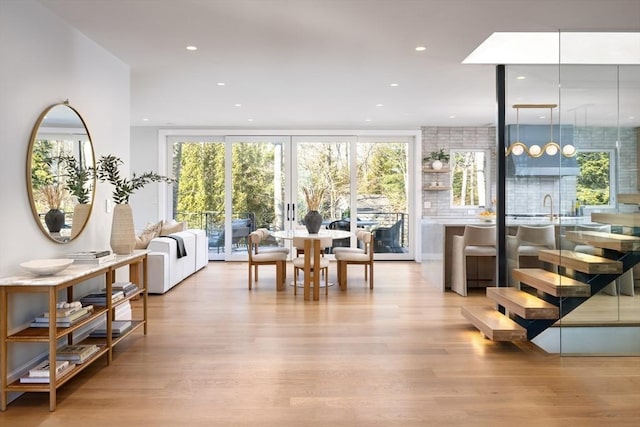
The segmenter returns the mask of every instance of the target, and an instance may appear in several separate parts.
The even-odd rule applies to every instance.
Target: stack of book
[[[66,258],[71,258],[74,260],[74,264],[101,264],[112,261],[116,259],[116,255],[112,253],[108,250],[102,251],[91,251],[77,252],[66,254]]]
[[[58,308],[55,315],[56,323],[56,327],[70,327],[90,316],[93,311],[93,305],[88,305],[86,306],[76,306],[68,308]],[[33,322],[30,323],[30,327],[49,327],[49,322],[51,317],[49,312],[44,312],[42,316],[36,317]]]
[[[112,284],[112,291],[122,291],[125,297],[128,297],[137,293],[139,289],[137,285],[131,282],[116,282]],[[106,293],[106,288],[103,288],[102,291]]]
[[[132,321],[112,321],[112,337],[115,338],[120,337],[132,328]],[[95,338],[103,338],[107,336],[106,325],[102,325],[94,330],[90,333],[90,337]]]
[[[56,353],[56,357],[58,361],[68,361],[75,364],[81,364],[91,357],[95,353],[101,349],[97,345],[89,344],[81,344],[79,345],[66,345],[58,349]]]
[[[85,296],[80,299],[83,305],[90,305],[107,306],[107,295],[106,291],[100,291],[102,292],[93,293]],[[125,298],[124,293],[121,291],[112,290],[112,294],[111,298],[112,304],[120,300]]]
[[[28,375],[20,378],[21,383],[50,383],[50,365],[49,360],[45,360],[37,366],[29,371]],[[57,360],[55,369],[56,375],[56,379],[60,378],[71,371],[75,365],[75,364],[65,361]]]

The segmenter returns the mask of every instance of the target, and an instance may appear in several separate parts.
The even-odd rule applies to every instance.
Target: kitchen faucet
[[[551,222],[552,222],[554,218],[553,213],[553,199],[551,195],[552,194],[546,194],[543,199],[543,207],[546,207],[547,205],[547,199],[549,200],[550,212],[549,217]]]

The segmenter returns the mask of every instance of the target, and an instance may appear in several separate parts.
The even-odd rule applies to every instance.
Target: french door
[[[276,136],[232,136],[173,138],[173,169],[179,185],[174,186],[172,201],[174,217],[189,221],[189,226],[207,230],[210,260],[247,260],[248,234],[260,227],[275,231],[304,227],[304,215],[314,207],[322,214],[324,227],[351,230],[362,228],[374,231],[376,259],[413,259],[410,214],[412,210],[409,194],[412,186],[409,159],[414,148],[409,139],[353,136]],[[348,246],[357,242],[348,240],[334,242],[334,246]],[[318,195],[317,206],[305,196],[305,190],[309,196]],[[283,245],[281,241],[269,240],[266,245]]]

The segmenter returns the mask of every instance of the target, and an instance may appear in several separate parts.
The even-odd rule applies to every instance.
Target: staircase
[[[640,237],[627,234],[638,234],[640,223],[640,214],[614,214],[594,213],[591,217],[593,222],[607,223],[622,234],[591,231],[567,231],[565,238],[579,244],[590,245],[596,248],[597,256],[566,250],[541,250],[538,256],[539,260],[555,266],[554,271],[537,268],[522,268],[512,270],[514,279],[535,290],[535,294],[512,287],[495,287],[487,288],[487,297],[493,301],[495,305],[483,307],[462,307],[462,315],[467,319],[488,338],[495,341],[526,341],[532,339],[610,284],[614,280],[640,262]],[[640,195],[619,195],[619,200],[627,200],[627,203],[640,203]]]

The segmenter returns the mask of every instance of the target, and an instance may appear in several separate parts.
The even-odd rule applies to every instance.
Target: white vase
[[[442,169],[443,165],[441,161],[439,160],[434,160],[432,163],[432,167],[434,170],[438,170]]]
[[[130,204],[116,204],[113,213],[111,236],[110,242],[112,250],[117,254],[124,255],[132,253],[135,245],[135,234],[132,210]]]

